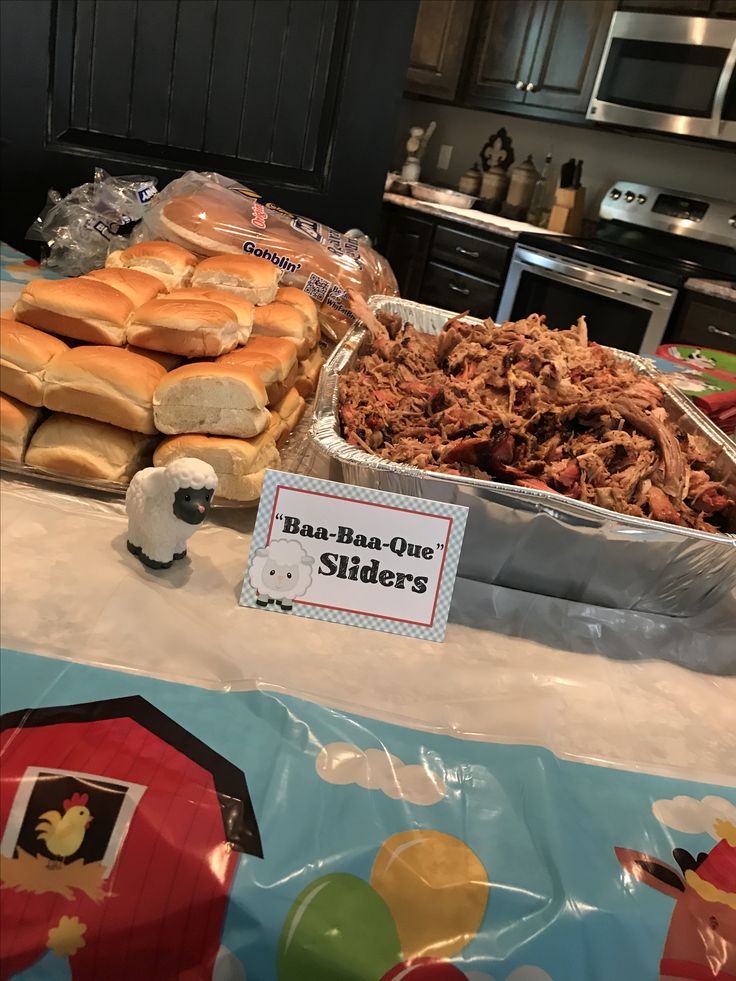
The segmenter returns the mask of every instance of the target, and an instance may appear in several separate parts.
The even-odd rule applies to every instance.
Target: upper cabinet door
[[[587,108],[611,18],[616,6],[615,0],[549,0],[546,6],[535,57],[526,91],[525,105],[584,115]]]
[[[451,100],[455,98],[463,61],[473,10],[473,0],[421,0],[419,7],[409,62],[406,89],[410,92]]]
[[[531,70],[538,41],[545,4],[544,0],[482,0],[479,30],[475,40],[475,56],[464,104],[494,109],[523,101],[526,95],[526,87],[531,78]]]

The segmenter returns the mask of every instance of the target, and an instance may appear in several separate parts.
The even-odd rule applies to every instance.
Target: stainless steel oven
[[[586,116],[597,122],[736,143],[736,21],[710,18],[618,12],[614,14]]]
[[[546,250],[540,237],[539,247],[518,243],[514,249],[497,315],[497,322],[520,320],[533,312],[544,312],[548,326],[563,329],[575,323],[580,314],[586,315],[590,338],[599,343],[640,354],[652,354],[661,342],[678,293],[677,289],[577,259],[568,258]]]

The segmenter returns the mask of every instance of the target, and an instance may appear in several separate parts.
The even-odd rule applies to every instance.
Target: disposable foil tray
[[[369,342],[369,331],[358,321],[339,343],[323,369],[315,403],[310,435],[316,453],[328,463],[330,478],[414,497],[468,506],[469,514],[458,570],[460,577],[558,597],[586,604],[684,617],[703,611],[736,586],[736,536],[704,532],[619,513],[549,492],[466,477],[431,472],[386,460],[355,447],[342,438],[338,416],[338,386],[341,373],[353,367]],[[614,350],[614,355],[659,384],[664,393],[664,405],[671,417],[684,431],[704,437],[713,448],[721,477],[732,490],[736,487],[736,446],[681,394],[663,383],[653,365],[636,355]],[[454,313],[393,297],[373,296],[369,307],[397,314],[421,331],[436,334]]]

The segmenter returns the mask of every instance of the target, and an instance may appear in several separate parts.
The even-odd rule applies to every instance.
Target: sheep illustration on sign
[[[257,592],[257,606],[266,607],[274,603],[287,613],[292,609],[294,599],[304,595],[311,586],[313,558],[309,556],[298,541],[276,540],[257,550],[250,569],[250,583]]]
[[[143,469],[134,475],[126,493],[126,509],[128,516],[127,549],[150,569],[168,569],[175,560],[182,559],[187,555],[187,540],[202,523],[206,517],[217,487],[217,475],[210,465],[196,458],[181,458],[164,467],[154,467]]]

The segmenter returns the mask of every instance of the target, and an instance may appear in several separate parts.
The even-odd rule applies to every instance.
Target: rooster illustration
[[[74,792],[70,798],[63,801],[64,815],[55,810],[41,814],[36,829],[38,839],[44,841],[48,851],[62,861],[48,862],[48,868],[61,868],[65,860],[76,853],[82,845],[86,832],[93,818],[87,806],[88,794],[81,794]]]

